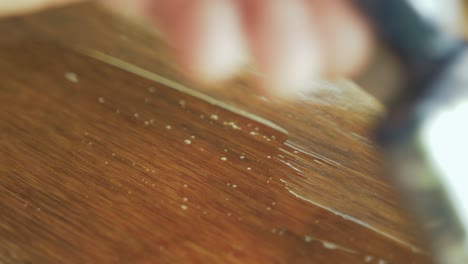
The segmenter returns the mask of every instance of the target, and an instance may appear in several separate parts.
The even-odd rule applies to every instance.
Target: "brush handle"
[[[370,19],[378,35],[396,54],[406,65],[417,65],[423,61],[428,62],[437,61],[444,57],[448,56],[461,43],[455,37],[438,30],[430,23],[419,14],[407,0],[353,0],[359,9]]]
[[[398,101],[414,100],[419,97],[424,93],[428,86],[440,73],[451,60],[456,57],[463,48],[463,44],[460,40],[448,33],[439,31],[430,23],[420,16],[407,0],[353,0],[358,9],[368,18],[373,26],[375,31],[384,44],[390,48],[399,59],[404,69],[408,84],[412,88],[406,90],[404,95],[396,99]]]

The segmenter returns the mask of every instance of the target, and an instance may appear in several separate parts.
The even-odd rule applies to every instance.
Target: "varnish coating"
[[[85,263],[171,263],[175,262],[224,263],[427,263],[427,257],[392,188],[385,182],[381,162],[371,138],[370,128],[382,111],[378,104],[347,82],[321,84],[319,94],[305,96],[297,103],[288,103],[262,98],[248,91],[248,81],[237,82],[220,91],[207,92],[211,97],[271,121],[286,130],[287,134],[148,79],[85,55],[81,50],[95,50],[187,85],[192,85],[179,77],[159,42],[154,38],[119,19],[110,17],[88,4],[23,18],[15,18],[0,22],[0,30],[11,37],[0,40],[0,246],[0,263],[51,263],[62,262]]]

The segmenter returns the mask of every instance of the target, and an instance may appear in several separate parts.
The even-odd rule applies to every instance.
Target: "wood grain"
[[[224,85],[223,89],[204,92],[215,99],[275,123],[287,133],[154,81],[144,70],[164,76],[190,87],[197,87],[182,78],[168,56],[165,47],[154,35],[86,4],[23,18],[14,18],[0,22],[0,33],[10,36],[0,40],[0,225],[0,262],[9,263],[167,263],[176,262],[223,263],[428,263],[428,258],[414,228],[403,211],[393,189],[385,180],[382,162],[372,138],[371,128],[383,111],[378,103],[348,81],[318,83],[316,93],[303,96],[293,103],[264,98],[251,92],[249,81],[244,79]],[[126,63],[118,67],[85,55],[82,50],[101,52]],[[129,71],[129,64],[141,67],[141,71]]]

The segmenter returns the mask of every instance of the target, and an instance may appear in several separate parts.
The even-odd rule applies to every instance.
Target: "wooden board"
[[[382,162],[372,138],[372,126],[382,113],[381,106],[351,83],[343,80],[318,84],[316,93],[303,96],[293,103],[265,98],[252,92],[246,79],[224,85],[224,89],[199,94],[185,87],[195,86],[182,78],[168,56],[163,45],[155,36],[89,5],[80,5],[23,18],[14,18],[0,22],[0,32],[10,37],[0,40],[0,224],[0,262],[11,263],[102,262],[131,263],[169,263],[173,262],[234,263],[427,263],[428,258],[414,228],[403,211],[392,187],[386,182]]]

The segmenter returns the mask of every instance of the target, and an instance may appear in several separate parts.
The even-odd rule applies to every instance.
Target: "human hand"
[[[260,87],[268,94],[287,96],[299,91],[307,91],[313,88],[313,82],[320,77],[351,76],[359,72],[369,58],[372,50],[373,38],[368,26],[363,19],[353,8],[349,0],[173,0],[100,0],[107,6],[115,10],[119,10],[142,19],[155,26],[172,48],[174,57],[192,79],[202,82],[207,87],[233,77],[245,68],[247,64],[253,65],[257,74]],[[42,7],[48,4],[61,4],[77,0],[18,0],[6,2],[16,3],[20,2],[24,9],[29,4],[29,9]],[[5,8],[5,1],[1,2],[0,9]]]
[[[312,83],[320,76],[351,76],[359,71],[371,54],[373,40],[368,26],[363,19],[353,8],[349,0],[177,0],[168,1],[150,0],[125,1],[119,0],[106,0],[111,4],[123,3],[135,13],[142,15],[158,28],[173,49],[175,57],[192,78],[207,83],[216,83],[231,77],[243,69],[246,63],[252,63],[260,75],[258,79],[264,91],[271,94],[289,95],[297,91],[306,91],[312,88]]]

